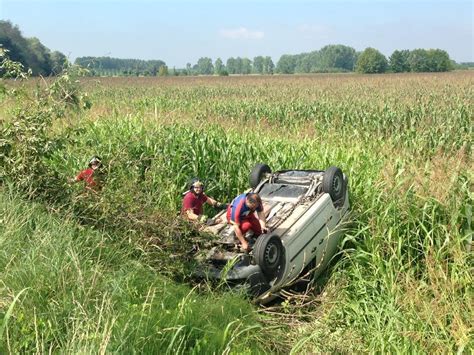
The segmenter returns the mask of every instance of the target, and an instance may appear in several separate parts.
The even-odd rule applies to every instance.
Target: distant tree
[[[212,63],[212,59],[207,57],[202,57],[201,59],[200,57],[197,63],[197,69],[199,74],[205,75],[209,75],[213,73],[214,69],[214,67]]]
[[[232,57],[231,57],[227,59],[226,66],[227,70],[229,74],[236,74],[237,70],[236,59]]]
[[[273,62],[270,56],[266,56],[264,59],[263,68],[263,73],[272,75],[274,72],[275,67]]]
[[[52,72],[56,75],[62,72],[62,71],[67,64],[68,62],[67,57],[62,53],[58,51],[55,51],[51,53]]]
[[[393,72],[397,73],[402,72],[409,72],[410,70],[410,65],[408,59],[409,59],[410,51],[408,50],[395,50],[390,57],[390,68]]]
[[[288,55],[286,54],[281,56],[277,64],[276,68],[277,72],[284,74],[292,74],[295,72],[296,64],[297,57],[293,55]]]
[[[217,58],[214,64],[214,68],[215,74],[220,75],[225,69],[225,68],[221,59],[222,58]]]
[[[310,54],[311,53],[304,53],[297,56],[295,70],[296,73],[307,73],[311,72],[312,66],[312,58]]]
[[[80,57],[75,59],[75,64],[82,66],[102,75],[116,75],[120,74],[125,75],[134,75],[138,76],[145,75],[157,75],[161,66],[166,65],[164,61],[160,60],[150,60],[128,59],[123,59],[107,57]]]
[[[187,75],[192,75],[192,67],[191,63],[187,63],[186,65],[186,69]]]
[[[242,60],[241,73],[247,75],[251,73],[252,69],[252,63],[250,59],[246,58],[242,58]]]
[[[410,51],[410,52],[408,60],[410,67],[411,71],[416,72],[427,72],[429,71],[428,60],[428,54],[426,50],[424,49],[417,49]]]
[[[356,58],[356,52],[354,48],[342,45],[328,45],[320,49],[319,54],[319,59],[320,61],[317,66],[322,69],[329,71],[341,70],[346,71],[351,71],[354,69]]]
[[[8,54],[10,59],[14,61],[19,62],[27,68],[31,68],[29,64],[31,54],[30,53],[28,41],[23,37],[18,27],[19,26],[13,26],[11,22],[7,21],[0,21],[0,43],[5,50],[6,48],[9,52]]]
[[[449,56],[449,55],[446,51],[439,49],[429,49],[427,52],[429,72],[443,72],[448,71],[453,69],[453,65],[452,61]]]
[[[51,51],[41,43],[39,39],[35,38],[24,38],[19,29],[18,26],[13,26],[11,22],[0,20],[0,43],[3,48],[9,50],[9,58],[14,61],[19,62],[25,67],[32,70],[33,75],[39,75],[48,76],[54,73],[54,69],[55,63],[52,57]],[[58,51],[55,56],[60,53]]]
[[[264,61],[264,57],[262,56],[256,56],[258,57],[254,57],[253,64],[253,72],[259,74],[263,74]]]
[[[40,75],[47,76],[52,73],[52,66],[51,55],[49,49],[44,46],[39,40],[39,39],[34,37],[28,39],[29,46],[31,51],[30,64],[35,74]]]
[[[243,68],[244,62],[242,58],[240,57],[235,58],[231,57],[227,59],[226,66],[226,67],[229,74],[242,74],[243,72]],[[249,63],[244,64],[247,66],[248,64]]]
[[[159,76],[168,76],[169,74],[168,67],[165,65],[163,65],[159,67]]]
[[[242,74],[242,59],[241,57],[237,57],[235,60],[235,73],[238,74]]]
[[[386,57],[381,53],[377,50],[369,47],[362,52],[358,58],[356,65],[356,71],[362,73],[383,73],[386,71],[388,64]]]

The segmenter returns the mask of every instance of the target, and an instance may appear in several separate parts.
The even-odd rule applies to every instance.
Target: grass
[[[230,352],[381,352],[472,352],[472,310],[472,187],[473,175],[472,146],[472,73],[374,75],[335,75],[211,78],[104,79],[83,81],[93,105],[90,111],[66,112],[50,131],[52,137],[68,137],[60,147],[42,161],[58,180],[57,193],[46,205],[53,216],[43,214],[42,209],[3,194],[4,205],[12,205],[12,216],[4,228],[12,237],[2,239],[5,244],[3,285],[0,311],[9,315],[3,334],[9,336],[4,349],[46,351],[51,348],[67,352],[107,351]],[[188,179],[196,175],[207,180],[207,193],[221,201],[229,201],[248,186],[248,172],[257,161],[267,163],[273,168],[325,168],[337,164],[349,177],[353,222],[346,234],[344,248],[320,293],[311,294],[302,309],[299,298],[290,299],[270,310],[257,312],[238,295],[200,292],[171,280],[187,280],[189,265],[168,257],[196,236],[174,218]],[[88,156],[99,153],[106,163],[107,181],[99,198],[84,204],[81,186],[68,186],[64,181],[84,166]],[[67,219],[68,230],[64,239],[55,224],[58,215]],[[33,239],[31,223],[39,214],[49,223],[35,222],[43,233]],[[29,267],[18,268],[17,257]],[[276,330],[267,336],[265,324]]]
[[[1,270],[0,309],[7,311],[3,314],[0,334],[2,351],[11,353],[60,351],[69,353],[100,352],[193,353],[197,354],[222,353],[230,350],[240,353],[252,353],[264,351],[265,345],[260,339],[262,328],[248,302],[238,295],[209,293],[202,294],[184,285],[177,284],[161,276],[131,253],[132,247],[113,242],[113,237],[87,227],[78,227],[73,221],[60,219],[47,213],[42,206],[22,201],[3,190],[0,196],[0,213],[2,221],[0,228],[0,266]]]

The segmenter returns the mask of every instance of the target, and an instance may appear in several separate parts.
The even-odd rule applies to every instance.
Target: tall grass
[[[220,353],[230,351],[245,353],[264,351],[264,345],[258,335],[262,330],[249,303],[237,295],[208,293],[202,294],[184,285],[180,285],[164,278],[131,253],[130,247],[113,242],[110,235],[75,225],[73,221],[59,219],[46,213],[43,207],[24,202],[2,190],[0,197],[0,264],[1,274],[0,311],[1,317],[0,350],[11,353],[59,351],[69,353],[97,352],[194,353],[199,354]]]
[[[472,254],[468,251],[472,238],[472,102],[473,73],[437,75],[317,76],[254,78],[123,79],[85,82],[93,108],[85,113],[68,113],[54,124],[52,136],[67,137],[67,142],[41,162],[62,182],[83,167],[90,155],[101,154],[106,166],[107,181],[99,197],[84,204],[82,186],[65,186],[49,208],[71,218],[70,227],[79,232],[75,242],[87,243],[91,226],[101,231],[91,233],[101,241],[100,264],[116,270],[105,278],[103,269],[97,272],[114,292],[100,283],[98,294],[88,288],[92,281],[73,286],[75,297],[63,297],[41,313],[51,318],[59,306],[67,303],[74,313],[62,312],[61,343],[50,341],[62,349],[77,351],[88,349],[166,351],[190,351],[192,346],[200,352],[257,351],[270,349],[248,345],[249,333],[257,337],[256,320],[282,324],[302,313],[303,319],[274,338],[255,344],[272,344],[271,351],[316,352],[467,352],[472,350]],[[349,176],[353,223],[346,234],[345,246],[321,293],[314,295],[312,307],[297,310],[297,300],[288,300],[270,319],[254,315],[245,302],[229,295],[216,302],[189,289],[150,272],[150,268],[175,279],[186,279],[189,269],[177,259],[169,259],[182,243],[187,243],[196,236],[175,218],[187,180],[194,175],[207,180],[207,194],[227,202],[248,186],[248,171],[257,162],[265,162],[275,169],[294,168],[321,168],[336,164]],[[93,280],[94,271],[76,272],[90,260],[77,251],[64,257],[70,277],[80,280],[80,273]],[[24,289],[13,309],[38,287],[24,282],[11,289],[1,309],[5,314],[18,293]],[[200,323],[205,308],[220,318],[219,307],[230,311],[219,332],[210,325]],[[37,331],[34,322],[25,330],[30,348],[38,335],[54,333],[45,325]],[[13,311],[5,328],[12,341],[18,341],[18,313]],[[170,297],[173,311],[157,316],[148,305],[162,307],[157,300]],[[41,263],[42,257],[30,261],[38,276],[53,273]],[[175,286],[180,297],[172,297],[155,283]],[[208,325],[220,338],[219,342],[208,335],[199,340]],[[48,292],[35,299],[40,305],[47,304]],[[164,344],[161,348],[152,339],[157,331]],[[6,255],[21,255],[19,244]],[[21,280],[22,271],[15,269],[10,276]],[[247,316],[236,322],[238,307]],[[132,263],[130,274],[118,265]],[[116,338],[131,339],[129,348]],[[166,328],[160,320],[162,315],[172,326]],[[81,328],[80,319],[93,319]],[[199,300],[196,311],[190,299]],[[84,227],[74,227],[78,220]],[[48,224],[44,231],[55,228]]]

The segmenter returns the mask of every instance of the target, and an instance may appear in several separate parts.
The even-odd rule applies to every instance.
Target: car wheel
[[[257,297],[261,295],[270,289],[270,286],[262,273],[259,272],[251,274],[247,279],[248,289],[249,294],[254,297]]]
[[[257,187],[260,182],[263,178],[265,174],[268,174],[272,172],[270,167],[268,165],[264,164],[256,164],[252,170],[249,176],[249,178],[250,186],[253,188]]]
[[[258,237],[254,246],[253,252],[257,265],[259,265],[263,272],[268,278],[272,278],[276,276],[280,268],[285,261],[284,256],[284,248],[280,238],[276,235],[267,234]]]
[[[343,174],[340,168],[332,166],[326,170],[323,177],[323,181],[322,185],[323,191],[329,194],[334,202],[338,201],[344,196],[345,192],[345,185],[344,181]]]

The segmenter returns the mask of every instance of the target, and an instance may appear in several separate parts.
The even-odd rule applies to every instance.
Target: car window
[[[308,187],[296,185],[282,184],[266,184],[260,189],[259,193],[262,198],[296,198],[306,193],[308,189]]]

